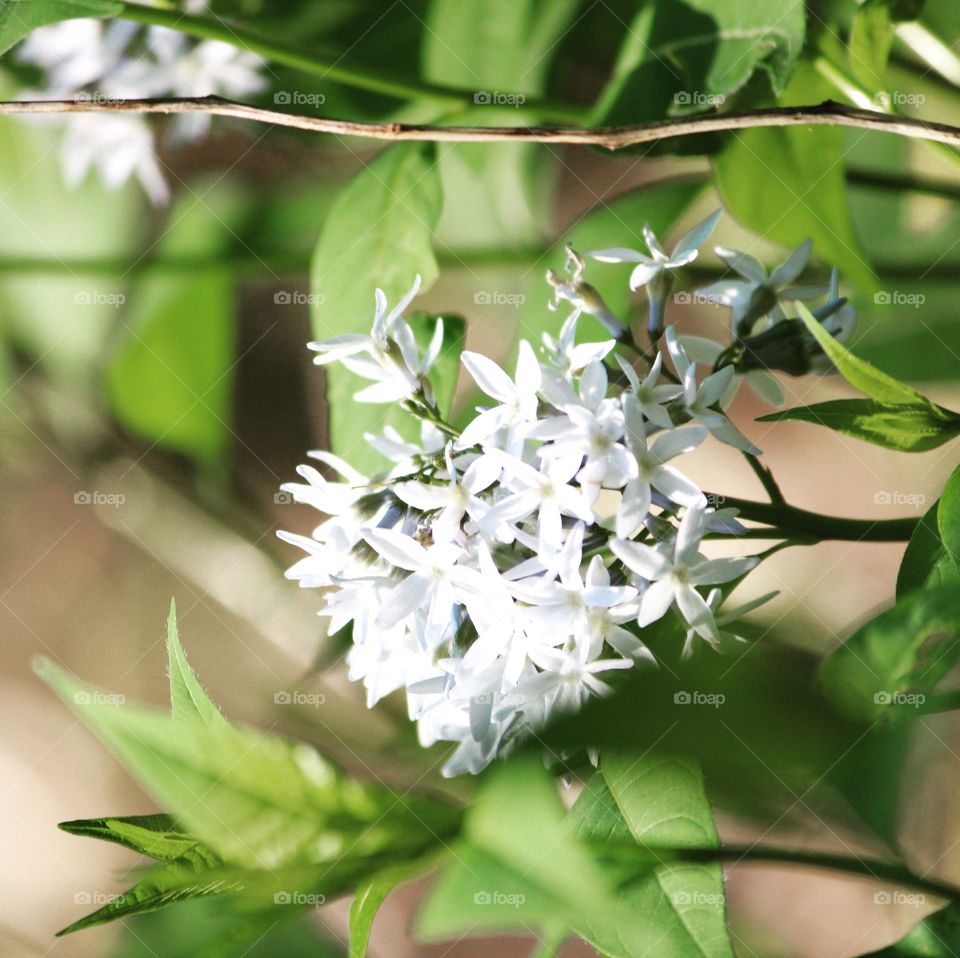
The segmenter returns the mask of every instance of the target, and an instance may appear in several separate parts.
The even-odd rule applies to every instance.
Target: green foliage
[[[431,939],[563,925],[568,927],[587,922],[601,924],[614,922],[613,874],[605,870],[578,838],[574,821],[565,814],[552,779],[538,757],[530,756],[490,770],[465,816],[463,837],[453,850],[453,857],[432,888],[417,920],[420,936]]]
[[[604,752],[598,773],[592,776],[570,814],[582,837],[592,841],[636,842],[647,847],[716,848],[719,843],[700,770],[694,762],[658,755],[639,755],[627,752]],[[619,893],[616,923],[588,924],[577,929],[603,954],[615,958],[630,958],[655,952],[686,958],[732,958],[734,952],[726,928],[723,875],[720,864],[659,864],[647,876],[626,886]]]
[[[38,27],[70,19],[90,17],[103,18],[117,15],[124,5],[114,0],[1,0],[0,5],[0,54],[4,53]]]
[[[957,558],[960,547],[960,532],[957,528],[956,516],[960,499],[960,469],[950,477],[941,497],[927,512],[918,524],[907,546],[899,570],[897,584],[897,598],[915,589],[960,581],[960,568]]]
[[[873,290],[877,282],[854,232],[848,208],[843,160],[844,144],[843,131],[835,127],[806,128],[757,128],[728,134],[727,144],[714,160],[714,173],[717,186],[729,212],[754,232],[786,246],[795,246],[810,237],[819,258],[838,267],[842,274],[863,290]],[[808,63],[801,63],[777,104],[784,106],[816,103],[829,98],[833,92]]]
[[[863,956],[863,958],[954,958],[960,951],[960,906],[952,904],[929,915],[917,923],[901,940],[887,947]]]
[[[178,275],[149,271],[135,280],[129,292],[129,310],[122,315],[122,336],[105,372],[105,386],[111,409],[122,424],[148,443],[186,454],[207,472],[220,468],[229,447],[235,358],[234,279],[229,267],[214,264]],[[241,197],[232,189],[216,187],[199,194],[190,192],[172,209],[168,228],[156,249],[160,255],[213,258],[231,248],[234,236],[227,224],[237,224],[243,208]]]
[[[820,671],[820,679],[827,695],[836,705],[850,715],[867,720],[874,720],[886,714],[897,716],[909,715],[924,705],[936,686],[960,657],[960,595],[954,585],[943,585],[909,594],[860,628],[826,659]]]
[[[591,119],[603,124],[636,123],[660,118],[671,113],[705,109],[719,105],[742,88],[758,69],[764,71],[776,93],[784,89],[797,61],[804,40],[805,20],[804,3],[791,0],[774,7],[759,0],[687,0],[658,0],[643,5],[628,28],[611,77],[593,109]]]
[[[460,814],[440,799],[396,793],[388,787],[352,781],[308,746],[227,722],[206,695],[187,664],[171,609],[168,637],[172,714],[123,702],[122,696],[110,696],[82,683],[44,659],[37,663],[38,672],[120,759],[128,769],[173,814],[99,819],[64,823],[64,831],[118,843],[162,862],[122,895],[63,931],[69,932],[183,900],[229,892],[243,892],[258,908],[290,903],[294,893],[333,894],[365,880],[385,881],[384,865],[394,856],[411,858],[422,869],[421,856],[458,830]],[[362,921],[372,920],[375,909],[362,909]]]
[[[312,327],[315,338],[325,340],[344,333],[369,332],[374,313],[374,289],[382,288],[391,306],[408,291],[415,275],[419,273],[426,289],[437,277],[437,265],[432,246],[433,232],[440,214],[442,199],[433,146],[406,143],[384,151],[346,186],[330,207],[311,262]],[[364,442],[364,432],[379,431],[394,420],[377,406],[364,407],[351,402],[359,381],[349,372],[327,368],[328,448],[352,462],[361,472],[378,472],[387,463]],[[445,353],[455,352],[455,345],[444,346]]]
[[[906,452],[920,452],[935,448],[955,437],[960,431],[960,417],[948,419],[927,404],[894,405],[882,403],[869,399],[831,401],[803,407],[796,407],[759,417],[759,421],[777,421],[798,420],[817,424],[891,450]]]

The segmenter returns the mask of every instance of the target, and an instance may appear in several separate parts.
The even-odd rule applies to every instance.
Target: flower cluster
[[[218,40],[192,41],[182,33],[162,27],[144,28],[133,22],[75,19],[39,28],[31,33],[18,50],[19,61],[39,67],[45,72],[43,88],[25,92],[25,98],[115,100],[171,96],[190,97],[217,95],[241,97],[264,90],[265,82],[260,73],[264,60],[258,55]],[[135,176],[155,203],[165,202],[169,192],[157,158],[152,132],[143,117],[125,113],[77,113],[58,121],[66,124],[61,159],[65,179],[70,186],[81,182],[92,168],[98,171],[106,186],[116,188]],[[171,131],[176,142],[190,141],[206,133],[210,116],[197,113],[177,116]],[[206,5],[194,3],[187,12],[198,12]]]
[[[609,673],[657,662],[644,640],[648,628],[669,616],[685,656],[701,642],[716,649],[737,638],[726,627],[748,609],[722,609],[727,592],[757,563],[757,557],[708,558],[702,549],[705,536],[736,536],[744,531],[733,510],[718,509],[677,464],[710,437],[746,452],[759,453],[723,411],[737,373],[732,362],[701,371],[672,325],[661,330],[666,349],[651,357],[635,345],[632,362],[620,353],[627,327],[612,315],[595,289],[582,282],[584,260],[570,249],[567,280],[549,273],[556,300],[574,305],[556,337],[545,335],[540,359],[528,341],[521,340],[513,376],[484,355],[464,351],[461,364],[487,400],[459,431],[445,421],[433,398],[428,377],[444,340],[441,323],[423,352],[403,314],[419,288],[419,280],[392,310],[379,290],[372,332],[312,344],[318,364],[337,360],[371,383],[354,397],[359,401],[399,403],[422,423],[416,441],[391,429],[366,439],[392,463],[382,474],[366,477],[327,451],[310,454],[341,477],[334,482],[313,465],[300,466],[302,481],[282,488],[327,516],[309,537],[280,533],[307,554],[287,572],[303,586],[328,589],[324,610],[332,633],[350,627],[349,677],[364,682],[370,705],[402,687],[424,746],[443,741],[458,743],[444,773],[476,772],[558,712],[577,710],[588,697],[609,692]],[[578,325],[583,314],[593,315],[615,338],[578,342]],[[686,237],[669,263],[689,262],[697,252]],[[674,268],[658,256],[642,275]],[[704,240],[715,215],[687,236]]]

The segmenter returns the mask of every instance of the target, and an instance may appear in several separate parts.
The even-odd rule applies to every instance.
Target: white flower
[[[392,309],[388,309],[388,302],[382,289],[376,289],[374,323],[370,334],[344,334],[325,341],[309,343],[307,347],[319,353],[314,359],[314,364],[323,365],[338,361],[355,374],[374,382],[353,396],[357,402],[394,403],[423,391],[422,380],[436,360],[442,346],[443,336],[442,320],[438,320],[434,335],[425,355],[420,358],[412,331],[402,315],[420,289],[421,278],[418,273],[411,288]]]
[[[735,369],[735,374],[728,389],[721,398],[721,405],[726,406],[732,401],[741,383],[745,382],[759,398],[770,405],[781,406],[785,400],[784,392],[777,378],[767,369],[754,369],[741,373]],[[725,349],[723,345],[706,337],[690,336],[685,335],[678,338],[687,356],[699,363],[714,365]]]
[[[682,617],[700,635],[716,640],[717,630],[712,611],[694,586],[725,583],[740,577],[756,565],[755,558],[705,559],[699,552],[699,544],[705,529],[707,504],[703,501],[687,508],[676,534],[671,556],[643,543],[616,538],[610,542],[612,551],[631,570],[649,583],[640,600],[638,623],[643,627],[659,619],[675,604]]]
[[[739,280],[721,280],[699,291],[701,298],[711,299],[732,309],[732,322],[735,335],[739,337],[749,334],[755,322],[770,312],[780,301],[813,298],[822,294],[822,287],[790,288],[808,264],[812,247],[811,240],[804,240],[786,259],[769,274],[758,260],[746,253],[722,247],[716,247],[715,252],[725,263],[743,278]]]
[[[618,537],[627,538],[642,524],[650,509],[653,489],[657,489],[671,501],[680,505],[691,506],[704,497],[703,493],[693,482],[666,463],[677,456],[692,450],[702,443],[708,432],[704,427],[696,426],[666,431],[657,436],[652,445],[648,447],[641,406],[633,396],[627,395],[625,401],[628,446],[636,462],[636,475],[625,485],[621,503],[616,516],[615,530]]]
[[[502,483],[510,493],[492,508],[481,520],[481,528],[489,535],[499,534],[503,525],[511,525],[537,512],[537,553],[540,560],[548,562],[559,551],[562,544],[562,516],[567,515],[591,523],[594,517],[590,502],[583,492],[569,484],[580,467],[581,458],[577,456],[550,459],[544,463],[540,471],[521,461],[505,454],[502,458],[503,471]]]
[[[774,592],[768,593],[738,607],[718,615],[718,610],[723,600],[723,593],[721,589],[715,588],[709,592],[706,601],[712,612],[717,629],[715,635],[701,635],[694,627],[688,627],[681,655],[683,659],[691,658],[697,638],[704,639],[715,651],[728,652],[734,650],[736,646],[745,644],[747,640],[738,634],[724,630],[722,626],[740,619],[745,615],[775,597],[778,593]]]
[[[634,262],[639,264],[632,271],[629,282],[631,290],[646,286],[650,307],[647,329],[652,339],[658,339],[662,332],[666,301],[673,284],[673,272],[694,261],[699,253],[699,248],[709,237],[722,211],[717,210],[683,236],[669,255],[664,249],[648,224],[643,227],[643,233],[650,256],[629,248],[613,248],[595,251],[587,254],[602,262],[615,263]]]
[[[740,432],[718,407],[722,399],[726,395],[734,376],[733,366],[725,366],[708,376],[698,385],[696,379],[697,365],[691,362],[672,326],[666,329],[666,339],[669,351],[675,367],[683,382],[683,404],[687,414],[701,423],[720,441],[757,456],[762,452]]]
[[[568,381],[591,363],[603,360],[616,345],[616,340],[612,339],[601,342],[577,344],[575,339],[580,310],[573,311],[562,326],[557,340],[544,331],[543,340],[550,364]]]
[[[499,402],[497,406],[484,410],[463,431],[457,443],[457,448],[464,449],[487,441],[502,429],[507,429],[505,448],[512,453],[519,450],[523,437],[523,427],[536,420],[538,401],[537,394],[541,386],[542,376],[541,368],[529,343],[523,339],[519,345],[514,381],[494,362],[481,354],[465,351],[461,356],[463,364],[482,391]]]

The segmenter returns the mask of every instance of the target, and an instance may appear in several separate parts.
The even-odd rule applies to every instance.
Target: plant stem
[[[960,888],[938,880],[917,875],[901,864],[868,858],[750,845],[727,845],[719,848],[661,849],[636,844],[616,843],[605,843],[592,846],[601,854],[611,854],[619,864],[628,864],[635,859],[640,869],[636,879],[647,877],[651,866],[659,863],[668,864],[675,862],[746,864],[786,864],[837,871],[863,878],[914,888],[938,898],[953,900],[960,898]]]
[[[782,534],[786,537],[818,541],[831,540],[875,542],[905,541],[910,538],[919,520],[911,517],[879,520],[828,516],[795,507],[782,502],[764,503],[711,493],[706,494],[714,497],[724,507],[733,507],[740,511],[738,518],[766,524],[773,527],[771,538],[775,538]]]
[[[473,106],[473,92],[413,79],[398,79],[392,75],[367,66],[350,66],[338,55],[323,56],[316,52],[307,52],[267,38],[234,23],[136,3],[123,3],[118,17],[146,24],[170,28],[198,39],[219,40],[255,53],[275,63],[351,87],[405,100],[424,100],[455,109],[461,109]],[[519,113],[556,121],[576,122],[583,114],[577,108],[527,98],[517,109]]]
[[[772,503],[781,504],[785,504],[785,499],[770,469],[762,464],[756,456],[744,450],[743,454],[748,463],[770,498]]]

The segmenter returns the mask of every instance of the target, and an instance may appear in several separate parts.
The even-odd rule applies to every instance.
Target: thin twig
[[[857,127],[960,147],[960,127],[874,112],[827,101],[816,105],[774,108],[665,120],[630,126],[590,128],[554,126],[481,127],[361,122],[281,112],[217,98],[109,99],[92,94],[88,97],[67,100],[0,102],[0,115],[83,113],[211,114],[319,133],[396,141],[493,142],[498,141],[599,146],[614,151],[638,144],[714,132],[754,128],[826,125]]]

